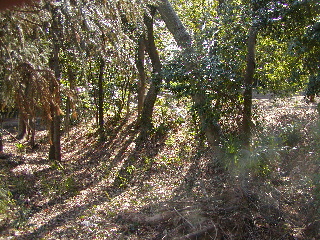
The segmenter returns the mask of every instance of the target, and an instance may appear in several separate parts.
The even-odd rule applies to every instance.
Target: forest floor
[[[0,239],[166,239],[320,239],[319,203],[320,199],[320,178],[319,174],[320,134],[319,116],[315,104],[307,104],[301,96],[283,99],[258,98],[255,102],[254,106],[256,128],[251,151],[240,149],[235,141],[229,140],[224,149],[223,162],[213,158],[214,153],[199,141],[190,121],[185,121],[189,114],[178,106],[184,102],[177,102],[177,107],[157,107],[156,111],[157,117],[155,129],[150,140],[144,146],[136,145],[137,131],[133,120],[106,123],[106,141],[99,141],[93,122],[83,123],[72,128],[69,134],[64,134],[62,141],[62,152],[63,158],[62,162],[47,161],[48,147],[45,131],[37,131],[37,148],[32,150],[15,140],[13,127],[4,134],[4,153],[8,155],[0,160]]]

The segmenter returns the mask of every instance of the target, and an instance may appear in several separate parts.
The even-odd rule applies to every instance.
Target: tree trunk
[[[59,31],[58,12],[56,8],[52,5],[50,5],[50,9],[52,16],[52,26],[50,32],[52,36],[53,42],[53,47],[49,64],[50,68],[54,71],[56,80],[59,82],[61,75],[61,71],[59,61],[59,56],[60,46],[59,42],[62,38],[61,32]],[[49,159],[54,160],[61,161],[61,145],[60,140],[61,134],[60,130],[61,122],[61,118],[56,106],[54,106],[54,103],[51,103],[50,110],[51,108],[51,114],[50,139]],[[60,94],[58,90],[57,92],[53,83],[50,90],[53,96],[58,92]],[[57,97],[61,96],[54,96]]]
[[[0,153],[3,152],[3,145],[2,134],[0,131]]]
[[[251,26],[249,33],[247,45],[247,60],[246,58],[247,63],[245,76],[244,81],[244,85],[245,87],[243,97],[244,97],[243,110],[243,117],[241,138],[243,146],[246,148],[250,147],[251,138],[252,118],[252,97],[253,79],[255,68],[255,47],[257,38],[257,34],[258,30],[255,26]]]
[[[138,119],[140,119],[142,111],[145,98],[145,94],[146,76],[144,65],[144,59],[145,45],[144,36],[141,36],[138,43],[138,48],[136,58],[136,66],[138,70],[139,76],[138,96]]]
[[[3,121],[2,115],[0,112],[0,153],[3,152],[3,142],[2,135]]]
[[[55,132],[54,124],[54,120],[53,122],[54,117],[55,117],[53,113],[54,111],[54,110],[52,103],[50,108],[51,110],[51,118],[52,118],[49,125],[49,139],[50,143],[49,154],[49,160],[54,160],[56,159],[55,154],[54,136],[54,130]]]
[[[49,133],[50,135],[50,141],[49,158],[50,160],[54,160],[61,161],[61,144],[60,142],[61,132],[60,128],[61,124],[61,118],[57,111],[56,107],[52,104],[51,105],[51,117]]]
[[[100,139],[103,140],[104,138],[104,111],[103,104],[104,100],[103,83],[103,76],[105,65],[105,63],[101,56],[100,63],[100,69],[98,83],[98,117],[99,131]]]
[[[57,114],[56,113],[53,121],[54,123],[54,129],[53,142],[55,153],[55,160],[60,161],[61,161],[61,144],[60,140],[61,136],[60,128],[61,122],[61,117]]]
[[[27,130],[26,132],[27,128],[26,130],[26,125],[23,113],[22,113],[20,109],[19,113],[18,122],[18,134],[16,138],[19,140],[23,139],[25,137]]]
[[[51,160],[55,160],[60,161],[61,159],[61,145],[60,140],[61,134],[60,130],[61,122],[61,118],[57,110],[55,105],[52,102],[50,107],[51,111],[50,132],[49,130],[50,138],[50,142],[49,159]],[[59,80],[61,75],[59,64],[58,51],[59,53],[59,46],[55,45],[54,48],[52,55],[50,67],[53,71],[54,69],[56,79]],[[55,94],[54,85],[53,87],[52,85],[50,90],[53,95]]]
[[[192,76],[190,78],[191,84],[194,90],[192,94],[192,98],[197,110],[201,123],[202,130],[203,130],[210,145],[218,150],[215,146],[218,146],[220,142],[220,128],[213,112],[211,108],[211,103],[206,96],[205,91],[202,86],[198,76],[196,72],[199,68],[196,61],[197,55],[192,45],[192,39],[190,35],[187,31],[174,10],[168,0],[161,0],[158,6],[158,10],[168,29],[171,33],[182,50],[182,54],[184,58],[184,63],[187,70]]]
[[[28,109],[25,105],[23,108],[19,109],[19,119],[18,132],[17,139],[21,140],[22,139],[27,136],[27,140],[29,140],[30,134],[29,119],[33,117],[34,113],[34,106],[29,106]],[[25,88],[23,92],[24,96],[25,99],[29,99],[25,101],[29,102],[31,98],[32,100],[33,98],[33,91],[30,85],[30,79],[26,80],[28,81],[25,81]],[[29,76],[25,79],[29,78],[30,78],[30,75],[28,74],[25,76]]]
[[[61,124],[61,119],[60,115],[57,114],[57,111],[53,105],[51,106],[51,110],[52,114],[51,115],[52,119],[50,123],[50,132],[49,130],[50,138],[49,160],[54,160],[61,161],[61,144],[60,142],[61,132],[60,128]]]
[[[66,103],[66,111],[64,121],[64,129],[67,134],[68,138],[69,136],[70,127],[71,113],[71,108],[72,100],[70,96],[67,96]],[[73,70],[71,66],[68,66],[68,70],[67,71],[68,75],[68,79],[70,86],[70,90],[73,92],[76,79],[75,72],[74,74]]]
[[[29,139],[28,141],[31,148],[34,148],[35,144],[35,126],[36,128],[35,118],[34,116],[30,116],[28,120],[28,131]]]
[[[67,135],[68,138],[69,136],[70,126],[71,110],[71,100],[69,96],[67,96],[66,103],[66,111],[64,121],[64,130]]]
[[[132,91],[129,87],[128,94],[128,96],[126,104],[126,114],[125,119],[129,119],[130,115],[130,106],[132,95]]]
[[[145,23],[147,30],[147,37],[145,41],[147,51],[152,63],[153,69],[153,75],[151,81],[150,87],[147,94],[145,98],[143,107],[140,120],[140,138],[141,140],[145,139],[148,135],[153,126],[152,123],[152,116],[156,99],[159,92],[162,80],[161,68],[162,68],[160,59],[157,50],[154,40],[153,25],[153,19],[148,16],[145,16]]]

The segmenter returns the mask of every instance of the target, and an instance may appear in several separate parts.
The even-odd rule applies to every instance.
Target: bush
[[[309,82],[306,91],[306,96],[312,99],[311,100],[311,101],[313,100],[312,97],[319,94],[320,92],[320,75],[316,75],[318,76],[310,76],[309,78]]]
[[[15,203],[13,199],[12,200],[12,195],[10,191],[2,187],[0,187],[0,228],[1,228],[7,224],[13,217],[14,213],[14,207]]]
[[[296,125],[292,124],[287,124],[289,125],[284,126],[281,130],[280,136],[285,146],[293,147],[297,145],[300,142],[301,138],[301,134],[299,129]]]

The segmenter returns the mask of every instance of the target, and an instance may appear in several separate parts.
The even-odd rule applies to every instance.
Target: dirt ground
[[[203,145],[200,149],[186,121],[172,124],[163,131],[160,127],[154,132],[151,140],[143,146],[136,145],[137,131],[133,121],[124,122],[107,122],[107,136],[104,142],[99,141],[93,122],[86,123],[73,127],[69,134],[64,134],[62,141],[62,162],[47,161],[48,143],[45,130],[37,132],[37,149],[29,149],[24,142],[19,142],[15,139],[16,123],[12,120],[4,122],[4,149],[5,157],[0,159],[1,188],[10,190],[7,210],[0,219],[0,239],[176,239],[320,239],[319,205],[320,187],[315,180],[319,174],[319,136],[317,104],[313,103],[307,104],[301,96],[284,99],[265,98],[261,96],[254,101],[255,123],[256,127],[252,150],[246,151],[229,146],[226,156],[227,162],[222,164],[213,160],[214,153]]]

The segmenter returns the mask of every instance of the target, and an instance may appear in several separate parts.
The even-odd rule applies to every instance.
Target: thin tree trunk
[[[53,103],[51,103],[51,118],[52,118],[50,122],[50,142],[49,159],[54,160],[60,161],[61,159],[61,145],[60,140],[61,134],[60,130],[61,122],[61,118],[57,111],[57,110]],[[58,54],[59,50],[59,46],[55,44],[54,49],[52,55],[50,67],[54,70],[56,79],[59,80],[61,75],[61,71],[60,70]],[[54,93],[54,86],[51,86],[51,91],[53,95]]]
[[[62,38],[61,33],[59,30],[58,13],[56,8],[52,5],[50,5],[50,9],[52,16],[52,25],[51,29],[50,29],[53,41],[53,47],[49,64],[50,68],[54,71],[56,80],[60,83],[59,81],[61,77],[61,71],[59,61],[59,55],[60,47],[59,42]],[[52,102],[50,107],[51,111],[51,117],[52,117],[50,129],[50,143],[51,145],[49,151],[49,159],[54,160],[61,161],[61,145],[60,140],[61,134],[60,130],[61,122],[61,118],[56,108]],[[55,90],[53,84],[50,90],[54,96]]]
[[[23,139],[25,136],[27,131],[26,126],[26,125],[23,113],[22,113],[20,109],[18,119],[18,134],[16,138],[19,140]]]
[[[202,86],[198,76],[196,72],[198,68],[196,60],[197,59],[197,55],[192,45],[192,39],[190,35],[187,31],[174,10],[168,0],[161,0],[158,6],[158,10],[168,29],[171,33],[182,50],[182,54],[184,58],[184,63],[187,70],[192,76],[190,79],[193,89],[197,89],[192,93],[192,98],[197,110],[198,115],[201,122],[202,131],[203,130],[210,145],[216,149],[218,155],[218,146],[220,142],[220,128],[214,113],[211,107],[211,103],[206,96],[205,91]]]
[[[3,152],[3,141],[2,136],[3,122],[3,118],[1,112],[0,114],[0,153]]]
[[[98,83],[98,115],[99,133],[101,141],[103,138],[104,140],[104,111],[103,104],[104,100],[103,85],[103,76],[105,65],[105,63],[101,56],[100,63],[100,69]]]
[[[3,145],[2,134],[0,131],[0,153],[3,152]]]
[[[54,118],[55,116],[53,112],[54,112],[54,108],[52,104],[51,105],[50,107],[51,111],[51,120],[49,124],[49,139],[50,143],[49,154],[49,160],[54,160],[56,159],[55,154],[54,136],[54,130],[55,132],[54,123]]]
[[[139,40],[137,53],[136,58],[136,65],[138,70],[139,76],[138,96],[138,120],[141,116],[141,115],[145,98],[145,94],[146,90],[145,91],[146,79],[146,75],[144,65],[144,59],[145,45],[145,41],[143,36],[141,36]]]
[[[64,122],[64,128],[69,138],[70,125],[71,113],[71,101],[72,101],[70,96],[67,96],[66,103],[66,110]],[[68,78],[70,86],[70,90],[72,91],[74,90],[74,86],[76,78],[71,66],[69,66],[67,71],[68,73]]]
[[[35,144],[35,118],[34,116],[30,116],[29,120],[28,121],[29,129],[29,133],[30,137],[29,142],[31,148],[34,148]]]
[[[61,119],[60,115],[57,114],[57,111],[53,105],[51,107],[51,115],[52,119],[50,122],[50,130],[49,128],[50,140],[49,159],[52,160],[62,161],[61,160],[61,141],[60,143],[61,132],[60,128],[61,124]]]
[[[70,127],[71,109],[71,100],[69,96],[67,96],[66,103],[66,111],[64,121],[64,130],[67,135],[68,138],[69,136]]]
[[[53,142],[55,150],[55,160],[60,161],[61,161],[61,143],[60,139],[61,135],[60,129],[61,123],[61,117],[57,114],[56,113],[53,121],[54,123],[54,131]]]
[[[35,106],[31,106],[30,111],[31,109],[31,113],[29,114],[28,115],[28,141],[30,145],[31,148],[34,148],[35,144],[35,138],[36,128],[35,130],[36,124],[35,122],[36,114]],[[33,100],[33,97],[34,99],[32,90],[29,86],[28,88],[27,86],[26,91],[28,91],[28,95],[32,97]]]
[[[19,115],[19,119],[18,132],[17,139],[21,140],[22,139],[27,136],[27,140],[29,140],[30,135],[29,119],[34,113],[34,111],[33,110],[31,114],[30,110],[32,109],[32,106],[30,106],[29,110],[24,109],[24,111],[21,109],[20,108]],[[33,91],[30,86],[29,81],[26,81],[25,86],[24,92],[25,98],[30,99],[32,99]]]
[[[129,119],[130,115],[130,105],[132,96],[132,92],[130,88],[129,88],[128,92],[128,96],[126,104],[126,114],[125,119]]]
[[[147,30],[147,37],[145,41],[146,45],[146,49],[151,60],[153,68],[153,74],[149,90],[145,98],[143,107],[140,120],[140,138],[141,140],[145,139],[148,135],[153,126],[152,123],[152,116],[156,99],[158,94],[160,90],[160,86],[162,81],[161,67],[162,69],[161,63],[154,40],[153,25],[153,19],[145,15],[145,23]]]
[[[251,26],[249,33],[247,45],[247,63],[245,76],[244,80],[244,84],[245,88],[243,98],[244,96],[243,111],[242,134],[242,143],[245,148],[249,148],[250,146],[251,139],[252,117],[252,98],[253,78],[255,70],[255,48],[257,37],[257,29],[255,26]]]

